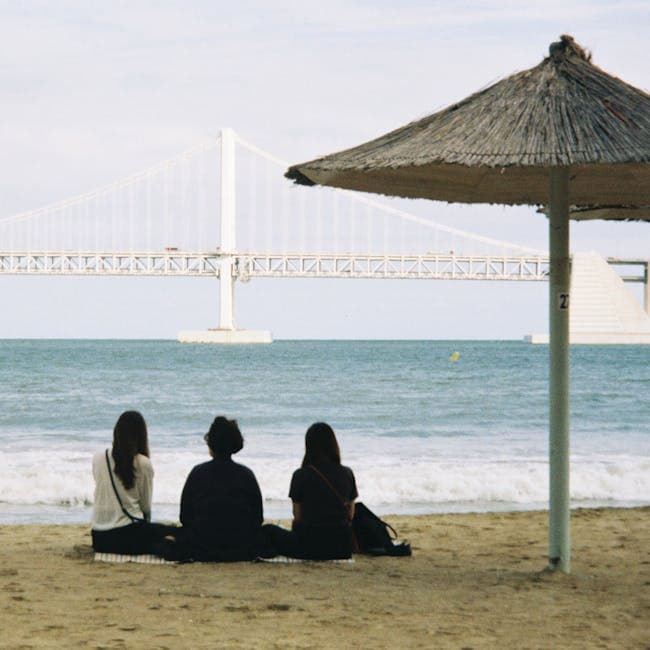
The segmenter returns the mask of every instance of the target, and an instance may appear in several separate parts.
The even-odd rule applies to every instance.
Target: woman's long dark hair
[[[303,459],[302,466],[317,465],[328,462],[341,465],[340,451],[334,431],[327,423],[322,422],[318,422],[311,425],[306,432],[305,441],[305,454]]]
[[[115,462],[115,473],[120,479],[125,488],[129,489],[133,487],[135,480],[134,457],[139,454],[149,457],[148,438],[146,424],[142,415],[136,411],[126,411],[120,415],[114,427],[113,438],[112,456]]]

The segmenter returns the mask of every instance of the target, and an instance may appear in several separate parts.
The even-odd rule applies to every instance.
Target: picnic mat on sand
[[[177,564],[173,561],[168,561],[160,557],[153,555],[132,555],[96,552],[94,555],[94,561],[118,563],[163,564]],[[312,562],[316,560],[307,560],[282,556],[278,556],[273,558],[257,558],[257,561],[271,563],[295,563]],[[317,562],[327,562],[343,564],[354,564],[354,558],[346,559],[320,560]]]

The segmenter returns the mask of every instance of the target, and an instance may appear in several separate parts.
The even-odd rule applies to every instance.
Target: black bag
[[[410,556],[412,553],[410,545],[406,542],[396,543],[397,533],[390,525],[383,521],[362,503],[358,501],[355,505],[354,517],[352,523],[355,540],[358,552],[378,556],[382,555],[395,556]]]

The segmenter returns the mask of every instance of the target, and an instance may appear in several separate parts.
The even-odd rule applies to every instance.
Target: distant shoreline
[[[283,338],[275,337],[273,342],[335,342],[339,343],[348,342],[365,342],[378,343],[407,342],[420,343],[424,342],[441,343],[451,343],[455,342],[472,343],[500,343],[505,342],[524,343],[523,334],[521,339],[517,338],[507,339],[425,339],[415,338],[393,339],[372,339],[365,338],[361,339],[345,338],[302,338],[298,339],[294,338]],[[43,337],[0,337],[0,341],[64,341],[105,342],[116,341],[151,342],[166,342],[177,343],[176,338],[126,338],[122,337],[114,338],[73,337],[69,338],[65,337],[55,337],[51,338]]]

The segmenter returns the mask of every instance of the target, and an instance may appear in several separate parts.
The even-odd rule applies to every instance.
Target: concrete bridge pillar
[[[220,265],[220,314],[219,329],[226,330],[234,330],[235,326],[234,317],[234,279],[232,271],[233,259],[231,254],[235,252],[235,225],[236,203],[235,164],[235,135],[231,128],[223,128],[221,132],[221,199],[220,203],[221,211],[221,251],[227,255],[222,258]]]
[[[645,309],[645,313],[650,316],[650,259],[645,264],[645,269],[643,287],[643,308]]]
[[[233,269],[236,252],[236,135],[231,128],[221,129],[221,152],[220,156],[221,174],[220,213],[221,211],[220,236],[221,240],[219,249],[223,255],[219,263],[220,300],[219,328],[200,331],[181,331],[178,335],[178,341],[186,343],[210,343],[233,344],[270,343],[272,339],[271,332],[263,330],[256,331],[236,329],[234,313],[235,276]]]

